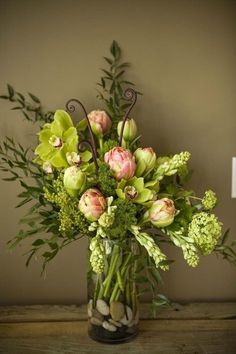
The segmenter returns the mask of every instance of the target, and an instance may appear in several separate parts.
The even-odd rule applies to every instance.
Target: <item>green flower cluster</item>
[[[163,270],[168,270],[169,268],[168,264],[164,264],[164,261],[168,261],[166,255],[162,253],[162,252],[155,242],[152,237],[147,234],[147,233],[139,231],[139,227],[135,226],[132,226],[131,231],[134,235],[136,239],[140,244],[140,245],[144,246],[148,253],[150,257],[152,257],[154,261],[157,268],[159,267]]]
[[[104,271],[105,263],[104,256],[105,258],[105,249],[99,237],[95,237],[91,239],[89,247],[91,251],[90,260],[93,271],[98,274],[102,273]]]
[[[120,199],[118,198],[113,201],[112,205],[116,207],[115,212],[114,221],[111,227],[109,227],[106,231],[106,235],[107,237],[112,239],[116,238],[120,238],[121,239],[125,237],[127,232],[131,226],[137,224],[137,219],[136,215],[138,210],[138,208],[135,204],[128,202],[130,201]]]
[[[60,224],[59,231],[74,234],[77,230],[81,233],[88,234],[88,228],[89,224],[82,213],[78,210],[78,206],[76,200],[68,195],[64,187],[63,182],[63,173],[60,173],[57,179],[53,180],[51,188],[44,187],[44,195],[45,199],[59,208],[58,217]]]
[[[209,255],[214,249],[221,234],[222,228],[220,223],[217,218],[214,214],[210,214],[206,212],[201,212],[194,215],[192,220],[189,225],[188,232],[189,237],[193,239],[195,243],[199,248],[204,255]]]
[[[158,166],[153,176],[153,179],[161,180],[166,176],[170,176],[176,173],[178,170],[180,168],[187,163],[191,155],[190,153],[186,151],[187,152],[182,152],[179,154],[174,155],[172,158],[164,158],[164,160],[161,158],[157,159],[157,162]]]
[[[204,196],[202,200],[202,204],[203,204],[205,210],[210,210],[214,208],[217,202],[217,198],[215,193],[211,190],[207,190],[209,191],[206,191]]]

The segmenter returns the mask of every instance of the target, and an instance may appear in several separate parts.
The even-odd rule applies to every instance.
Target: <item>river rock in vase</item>
[[[90,267],[88,273],[88,317],[89,325],[88,332],[90,337],[96,341],[110,343],[119,343],[129,341],[137,335],[139,318],[138,313],[138,304],[135,280],[136,258],[138,248],[135,240],[131,239],[120,241],[103,239],[103,244],[106,256],[104,260],[104,264],[103,271],[98,273],[93,270],[91,266],[91,258],[89,263]]]

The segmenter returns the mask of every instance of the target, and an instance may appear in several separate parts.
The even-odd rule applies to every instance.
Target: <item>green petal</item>
[[[57,136],[62,137],[63,133],[71,127],[73,126],[73,122],[72,122],[71,118],[67,112],[63,110],[57,110],[54,115],[54,120],[51,124],[51,132]]]
[[[128,185],[130,184],[126,182],[129,182],[124,179],[122,179],[117,185],[118,189],[119,189],[123,190],[126,185]]]
[[[81,153],[78,154],[81,156],[83,162],[88,162],[92,157],[92,153],[89,151],[87,150]]]
[[[143,189],[143,190],[134,201],[136,203],[143,203],[151,199],[152,199],[153,195],[153,193],[148,189]]]
[[[43,129],[39,132],[38,136],[39,134],[39,141],[44,143],[48,143],[49,140],[52,135],[52,133],[50,129],[48,128],[44,129]]]
[[[36,148],[34,153],[40,157],[43,161],[45,161],[47,160],[49,155],[53,152],[54,148],[48,143],[43,143],[39,144]]]
[[[63,136],[63,140],[66,146],[67,152],[77,152],[78,141],[78,137],[77,132],[75,127],[71,127],[66,131],[64,132]]]
[[[141,178],[134,177],[133,180],[132,185],[136,188],[138,192],[142,192],[142,191],[144,188],[144,180],[145,179]]]
[[[59,168],[62,167],[67,167],[68,165],[65,154],[63,150],[59,150],[55,152],[50,160],[51,164],[55,167]]]
[[[140,177],[143,173],[145,171],[146,165],[144,161],[139,161],[137,164],[135,172],[135,175],[138,177]]]
[[[145,187],[149,187],[157,192],[158,192],[160,188],[160,184],[159,181],[155,180],[151,180],[153,181],[149,181],[145,183]]]
[[[121,199],[125,199],[125,193],[120,189],[116,189],[116,192],[117,196]]]

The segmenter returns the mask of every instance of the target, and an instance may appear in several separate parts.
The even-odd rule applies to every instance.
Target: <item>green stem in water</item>
[[[126,275],[125,274],[128,269],[128,264],[132,256],[132,253],[128,253],[120,270],[120,275],[123,280],[123,284],[124,283]],[[119,281],[117,279],[117,281],[112,292],[110,299],[110,303],[119,299],[120,293],[121,292],[120,289]]]
[[[120,254],[120,249],[118,245],[115,245],[113,248],[110,264],[108,275],[103,284],[105,285],[103,296],[106,297],[104,298],[108,297],[109,291],[113,276],[116,270],[116,269]]]

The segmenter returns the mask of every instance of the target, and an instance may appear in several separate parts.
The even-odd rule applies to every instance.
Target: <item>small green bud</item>
[[[137,126],[135,120],[131,118],[132,119],[127,119],[124,126],[123,137],[124,140],[128,142],[130,142],[134,140],[134,139],[137,135]],[[121,121],[118,123],[117,130],[119,138],[121,136],[121,132],[123,123],[123,121]]]
[[[75,197],[84,190],[86,183],[86,177],[85,173],[80,170],[79,168],[75,166],[71,166],[65,170],[64,175],[63,183],[66,190],[70,196]]]

